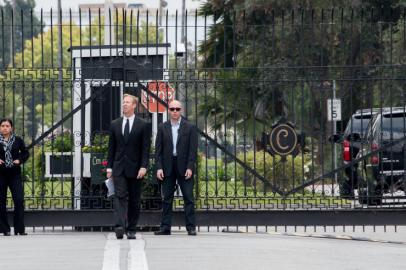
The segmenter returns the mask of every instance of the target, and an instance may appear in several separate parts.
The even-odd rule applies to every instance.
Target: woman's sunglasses
[[[173,112],[174,111],[181,111],[181,108],[177,107],[173,107],[168,109]]]

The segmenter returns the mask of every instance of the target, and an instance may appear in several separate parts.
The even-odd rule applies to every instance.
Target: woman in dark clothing
[[[29,153],[26,148],[24,142],[21,138],[14,135],[13,130],[13,125],[11,119],[2,119],[0,122],[0,233],[2,233],[6,236],[10,236],[10,227],[8,223],[6,210],[7,198],[7,188],[10,188],[15,207],[14,216],[14,231],[15,235],[26,235],[24,221],[24,200],[23,185],[21,175],[21,164],[25,162],[29,157]]]

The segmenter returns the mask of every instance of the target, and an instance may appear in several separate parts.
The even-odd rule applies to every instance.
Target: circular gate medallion
[[[272,130],[269,136],[270,136],[270,147],[272,151],[276,154],[283,156],[285,156],[291,154],[296,148],[298,140],[298,137],[296,132],[290,125],[284,124],[279,124]]]

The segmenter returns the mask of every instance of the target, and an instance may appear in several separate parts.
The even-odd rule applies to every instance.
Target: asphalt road
[[[151,233],[137,233],[137,240],[116,240],[113,233],[105,232],[43,231],[29,232],[28,236],[0,237],[0,270],[7,270],[61,270],[65,269],[108,270],[126,270],[143,269],[157,270],[186,269],[201,270],[271,269],[341,269],[400,269],[406,269],[406,228],[398,227],[396,233],[393,227],[386,230],[380,228],[368,228],[365,232],[360,228],[353,231],[348,228],[335,228],[317,228],[317,232],[290,228],[286,231],[263,231],[253,228],[247,233],[240,233],[233,229],[228,232],[213,230],[201,232],[195,237],[186,235],[184,230],[175,228],[171,236],[156,236]]]

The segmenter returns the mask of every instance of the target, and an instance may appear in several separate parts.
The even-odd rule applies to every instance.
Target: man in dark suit
[[[114,201],[115,225],[115,231],[117,239],[122,239],[125,230],[128,239],[135,239],[135,232],[140,212],[141,182],[147,171],[149,160],[150,138],[150,124],[142,119],[136,117],[134,113],[137,103],[137,98],[130,95],[124,95],[122,107],[123,111],[123,116],[111,122],[108,154],[107,177],[113,179],[115,192]]]
[[[193,178],[195,171],[195,166],[197,155],[198,140],[196,127],[185,119],[181,117],[182,109],[182,105],[179,101],[175,100],[169,104],[169,110],[170,120],[160,125],[158,129],[158,133],[156,138],[155,149],[157,172],[157,177],[161,182],[161,190],[163,202],[162,205],[163,210],[160,230],[154,233],[157,235],[169,235],[171,231],[172,206],[176,181],[181,189],[184,202],[185,218],[186,228],[189,235],[196,235],[193,189],[194,182]]]

